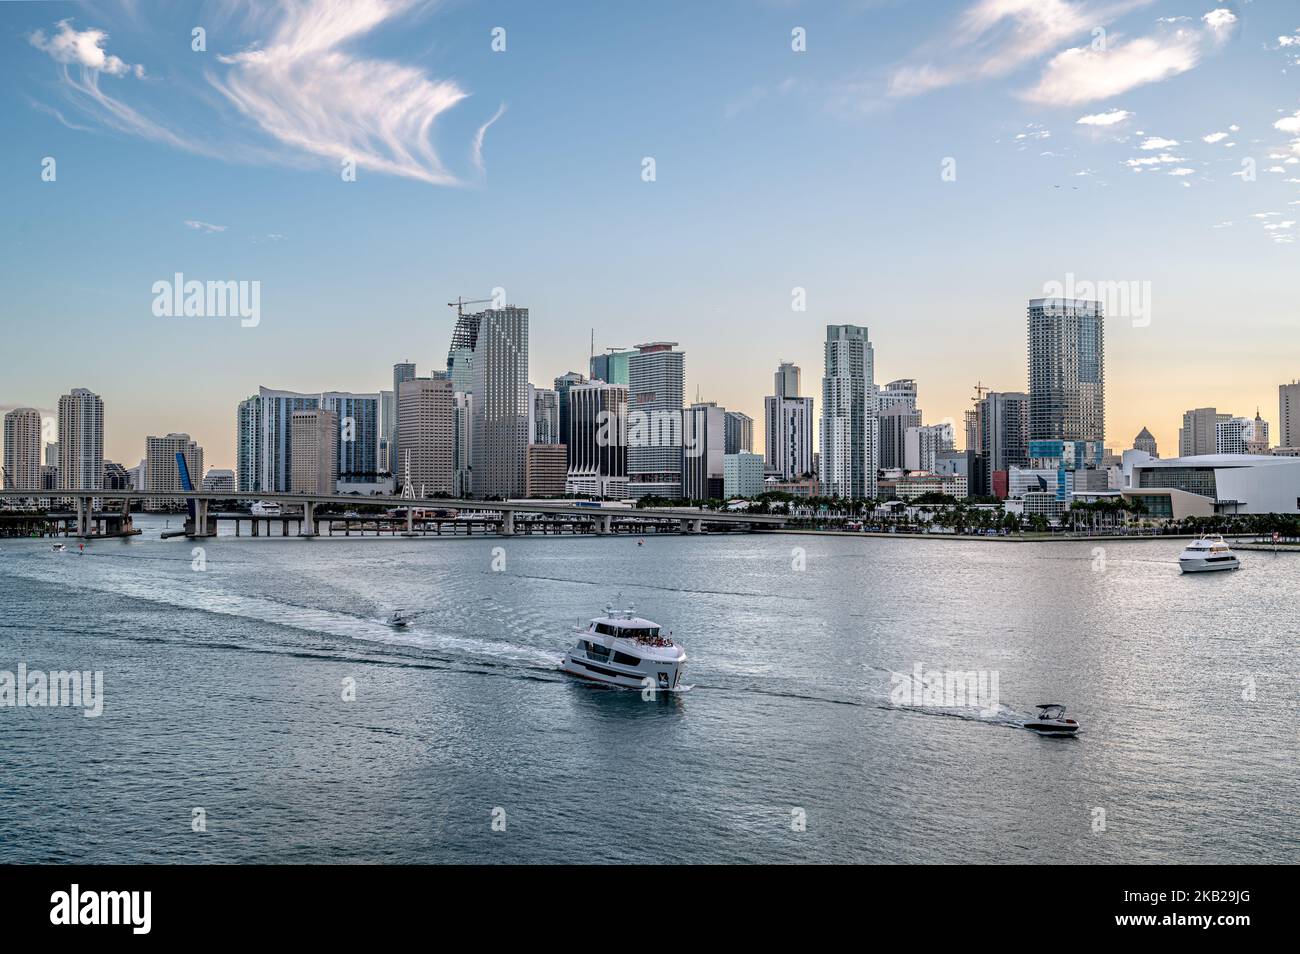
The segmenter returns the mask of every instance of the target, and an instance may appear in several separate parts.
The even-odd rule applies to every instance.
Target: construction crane
[[[473,300],[465,300],[458,296],[457,301],[447,303],[448,307],[455,307],[457,310],[457,315],[458,321],[463,315],[463,305],[468,304],[483,304],[495,302],[493,298]]]

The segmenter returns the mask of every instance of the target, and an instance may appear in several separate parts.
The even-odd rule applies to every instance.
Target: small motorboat
[[[1180,571],[1184,573],[1240,569],[1240,562],[1229,546],[1220,534],[1207,534],[1192,542],[1184,549],[1179,558]]]
[[[1026,722],[1024,727],[1035,731],[1042,735],[1053,736],[1071,736],[1077,733],[1079,726],[1075,720],[1065,718],[1065,706],[1058,704],[1037,705],[1038,715]]]
[[[67,545],[64,543],[57,543],[52,546],[53,552],[67,552]]]
[[[417,614],[412,611],[399,609],[393,611],[387,619],[387,624],[396,628],[403,628],[409,626],[414,620]]]
[[[686,652],[657,623],[635,616],[632,609],[616,610],[608,606],[604,616],[594,618],[584,627],[577,627],[579,638],[567,654],[561,670],[587,680],[628,689],[653,689],[668,692],[686,691],[679,683],[685,666]]]

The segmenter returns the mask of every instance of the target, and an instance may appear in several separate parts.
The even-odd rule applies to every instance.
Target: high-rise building
[[[1105,426],[1104,359],[1104,317],[1101,302],[1055,298],[1030,299],[1027,310],[1029,371],[1029,439],[1034,440],[1088,441],[1103,445]]]
[[[474,354],[481,325],[482,313],[466,314],[462,311],[458,311],[457,323],[453,331],[447,359],[447,375],[453,382],[453,392],[471,393],[474,386]]]
[[[177,459],[178,453],[184,459],[192,486],[200,486],[204,472],[204,449],[196,444],[187,433],[170,433],[164,436],[147,436],[146,441],[146,491],[153,493],[180,493],[185,489]],[[145,501],[144,509],[154,511],[172,511],[181,509],[185,504],[185,497],[156,498]]]
[[[611,349],[607,354],[593,356],[590,360],[589,371],[592,380],[597,380],[612,384],[627,386],[629,382],[629,358],[637,352]]]
[[[513,498],[522,496],[525,490],[528,417],[527,401],[529,341],[529,312],[527,308],[507,306],[500,309],[489,309],[479,314],[479,327],[473,351],[473,401],[472,478],[474,494],[479,497]]]
[[[676,498],[682,496],[681,460],[682,412],[685,387],[684,352],[675,351],[676,342],[652,342],[637,345],[637,353],[629,358],[628,439],[628,492],[631,497],[653,496]]]
[[[1248,454],[1247,444],[1253,440],[1255,435],[1255,425],[1251,419],[1244,417],[1231,417],[1216,423],[1216,433],[1215,454]]]
[[[813,450],[814,412],[814,399],[810,397],[784,397],[773,395],[765,398],[765,422],[766,426],[765,463],[768,469],[779,474],[784,481],[795,480],[816,471]]]
[[[877,388],[874,381],[874,350],[865,327],[849,325],[829,325],[825,340],[820,462],[820,477],[825,494],[847,498],[875,497],[877,488],[878,449]]]
[[[725,455],[723,465],[724,475],[723,496],[728,499],[735,497],[750,498],[760,495],[764,490],[764,458],[752,453],[743,451]]]
[[[787,362],[781,362],[774,376],[774,395],[778,398],[791,398],[800,396],[800,386],[801,370],[797,365]]]
[[[1158,458],[1157,444],[1155,439],[1146,427],[1143,427],[1134,440],[1133,449],[1140,450],[1148,454],[1153,458]]]
[[[1256,414],[1251,424],[1245,444],[1245,453],[1250,454],[1261,454],[1266,455],[1270,453],[1269,424],[1261,418],[1258,407]]]
[[[1217,424],[1231,420],[1231,414],[1219,413],[1215,407],[1190,409],[1183,414],[1183,424],[1179,431],[1179,457],[1213,454],[1217,452]]]
[[[384,469],[379,460],[380,393],[323,392],[312,394],[274,390],[261,387],[259,391],[256,413],[241,404],[240,415],[241,447],[245,422],[256,428],[259,434],[257,450],[244,459],[252,458],[260,473],[257,490],[265,493],[288,492],[292,482],[292,426],[294,413],[320,408],[334,412],[338,433],[332,443],[336,450],[335,481],[343,474],[354,480],[371,480]],[[255,489],[242,484],[244,463],[240,463],[241,492]]]
[[[398,402],[400,426],[398,441],[401,448],[402,460],[396,474],[398,485],[404,482],[409,474],[412,487],[418,495],[455,494],[456,403],[452,380],[442,376],[433,378],[414,378],[399,385]]]
[[[556,443],[528,444],[526,455],[526,482],[525,495],[529,498],[542,498],[563,496],[566,488],[566,445]]]
[[[999,392],[989,391],[979,401],[976,417],[979,429],[979,440],[976,448],[983,461],[981,485],[969,484],[971,491],[977,494],[994,495],[992,484],[993,474],[1008,471],[1011,466],[1026,466],[1029,458],[1028,454],[1030,403],[1028,395],[1023,392]]]
[[[379,432],[378,465],[383,472],[392,474],[391,443],[394,438],[396,427],[395,415],[396,409],[395,392],[391,390],[381,390],[379,408],[380,421]]]
[[[789,362],[782,362],[774,375],[774,394],[764,398],[765,450],[764,457],[766,469],[780,475],[782,480],[791,481],[815,472],[816,468],[813,458],[814,402],[812,397],[799,397],[801,371],[799,367]]]
[[[453,392],[454,420],[453,429],[453,496],[463,499],[472,496],[473,394],[465,392]],[[394,473],[398,484],[405,478],[401,468]]]
[[[568,468],[565,493],[601,498],[624,499],[628,493],[626,426],[629,390],[626,386],[610,384],[597,380],[586,384],[574,385],[569,394],[571,404],[570,429],[566,436],[568,451]]]
[[[236,460],[236,474],[237,490],[241,492],[259,492],[262,488],[262,463],[261,459],[262,443],[261,413],[262,401],[260,395],[254,395],[240,402],[237,411]]]
[[[1279,385],[1279,446],[1289,448],[1300,447],[1300,382],[1294,381],[1289,384]]]
[[[340,430],[338,416],[333,409],[318,407],[295,411],[291,417],[291,468],[290,493],[335,494],[339,475],[338,462],[340,453],[339,440]]]
[[[936,425],[909,427],[905,432],[903,469],[913,471],[936,472],[939,454],[952,450],[954,441],[952,424],[941,423]]]
[[[883,414],[887,410],[894,407],[902,406],[917,409],[917,387],[915,379],[899,379],[890,382],[880,389],[878,397],[878,411]]]
[[[922,412],[913,405],[896,404],[886,409],[881,410],[878,416],[879,428],[879,468],[885,470],[905,468],[905,437],[908,430],[922,426]]]
[[[559,394],[556,390],[540,388],[528,384],[529,444],[563,444],[560,416]]]
[[[60,489],[101,489],[103,476],[104,406],[99,396],[84,388],[77,388],[60,397],[58,406],[59,472]]]
[[[567,434],[570,427],[570,406],[569,393],[571,388],[577,385],[585,383],[587,379],[575,371],[570,371],[554,379],[554,389],[557,396],[559,423],[559,431],[561,435]]]
[[[691,500],[721,499],[724,494],[724,466],[726,431],[726,410],[711,402],[693,404],[685,411],[682,421],[682,497]]]
[[[386,462],[381,463],[378,458],[381,417],[381,397],[379,393],[324,392],[320,396],[320,406],[335,413],[339,424],[337,468],[337,479],[359,482],[376,480],[378,474],[387,470]]]
[[[42,426],[40,411],[32,408],[18,408],[5,414],[3,421],[3,488],[14,490],[41,490],[41,458]]]
[[[290,491],[292,480],[292,418],[296,411],[317,409],[320,402],[319,394],[304,394],[259,387],[260,449],[258,454],[261,471],[258,490],[264,493],[282,493]]]
[[[397,394],[401,383],[416,378],[416,365],[412,362],[399,362],[393,366],[393,412],[388,424],[387,442],[388,446],[387,468],[392,472],[396,473],[400,467],[400,455],[398,431],[399,425],[399,410],[397,406]],[[448,356],[448,369],[450,374],[452,367],[452,354]],[[456,350],[453,338],[453,355]]]
[[[726,411],[726,448],[725,453],[730,454],[753,451],[753,418],[739,411]]]

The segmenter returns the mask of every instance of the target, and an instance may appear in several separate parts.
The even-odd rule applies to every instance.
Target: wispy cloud
[[[219,233],[227,231],[228,226],[209,223],[199,220],[185,220],[184,225],[189,228],[207,234]]]
[[[1058,48],[1063,43],[1085,35],[1133,9],[1149,4],[1152,0],[1114,0],[1108,3],[1094,3],[1083,0],[978,0],[963,13],[939,41],[920,50],[909,61],[891,71],[887,90],[892,97],[907,97],[963,82],[1002,77]]]
[[[1023,94],[1028,101],[1044,105],[1078,105],[1114,97],[1140,86],[1163,81],[1193,69],[1207,52],[1227,39],[1234,29],[1237,17],[1228,10],[1219,9],[1203,15],[1202,26],[1166,28],[1154,35],[1125,40],[1113,37],[1105,44],[1067,49],[1057,54],[1048,62],[1037,84]]]
[[[260,37],[240,51],[219,55],[205,78],[249,125],[232,136],[229,122],[222,128],[229,138],[217,143],[208,135],[192,135],[152,119],[101,87],[101,76],[145,78],[145,66],[129,64],[107,50],[108,32],[100,28],[75,29],[69,20],[59,21],[54,32],[36,31],[28,40],[58,63],[70,98],[107,128],[218,158],[299,164],[352,160],[362,169],[439,185],[461,185],[462,179],[444,164],[434,143],[435,127],[446,112],[470,95],[454,80],[431,78],[420,68],[356,53],[355,46],[380,26],[390,25],[414,10],[419,0],[298,0],[292,3],[257,7],[231,2],[219,10],[227,36]],[[504,114],[504,105],[478,128],[470,144],[469,160],[481,174],[485,132]]]
[[[333,160],[353,159],[363,168],[440,185],[458,184],[460,180],[445,167],[431,139],[438,118],[469,95],[454,81],[429,79],[421,69],[385,60],[363,58],[347,49],[348,45],[413,7],[412,0],[312,0],[279,8],[281,15],[264,46],[218,58],[232,68],[224,78],[210,75],[210,80],[246,118],[286,147]],[[481,140],[474,147],[481,153]]]

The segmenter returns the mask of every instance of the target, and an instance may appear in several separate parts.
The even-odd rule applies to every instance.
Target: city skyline
[[[1184,410],[1211,405],[1243,417],[1276,406],[1276,383],[1294,380],[1300,360],[1287,278],[1294,269],[1300,103],[1292,86],[1298,18],[1281,4],[1057,3],[1064,17],[1037,20],[1008,3],[986,0],[915,10],[754,5],[691,12],[697,30],[682,32],[646,11],[532,10],[521,4],[435,9],[408,3],[382,4],[345,52],[366,75],[409,68],[441,133],[402,167],[400,134],[358,159],[356,181],[342,180],[336,159],[371,131],[354,98],[327,115],[328,141],[293,145],[296,100],[269,116],[269,80],[242,52],[287,36],[311,39],[341,16],[332,2],[249,20],[238,7],[206,6],[206,51],[191,50],[189,11],[53,3],[4,6],[7,143],[5,153],[7,329],[11,351],[35,357],[7,370],[0,411],[31,405],[50,418],[69,387],[88,387],[106,403],[105,458],[138,461],[148,434],[190,433],[216,467],[235,467],[232,407],[257,389],[381,391],[397,360],[440,369],[456,318],[443,302],[506,290],[508,302],[528,304],[537,328],[527,378],[538,386],[569,370],[587,373],[593,327],[596,353],[664,337],[692,354],[684,391],[759,420],[777,360],[818,369],[822,329],[835,323],[867,326],[878,352],[877,382],[910,376],[924,389],[928,421],[962,420],[977,381],[1002,393],[1028,389],[1022,347],[1024,302],[1073,277],[1149,285],[1149,315],[1107,317],[1107,445],[1127,447],[1143,427],[1172,449]],[[260,281],[260,321],[155,317],[152,286],[179,273],[205,281]],[[1117,38],[1105,85],[1085,69],[1065,96],[1055,85],[1071,50],[1089,50],[1097,27]],[[1169,55],[1165,71],[1144,75],[1123,53],[1136,37]],[[547,56],[579,30],[607,38],[569,63]],[[981,44],[954,42],[948,28],[987,13]],[[535,231],[464,228],[472,219],[538,223]],[[205,122],[230,137],[232,161],[212,149]],[[928,52],[939,41],[953,45],[953,60],[936,68]],[[638,122],[592,125],[584,116],[639,116]],[[155,199],[144,209],[127,198],[148,187]],[[230,112],[211,122],[209,92]],[[498,24],[508,32],[504,51],[491,47]],[[304,60],[293,67],[310,78],[321,64]],[[791,48],[794,29],[806,31],[806,50]],[[141,340],[164,358],[140,360]]]

